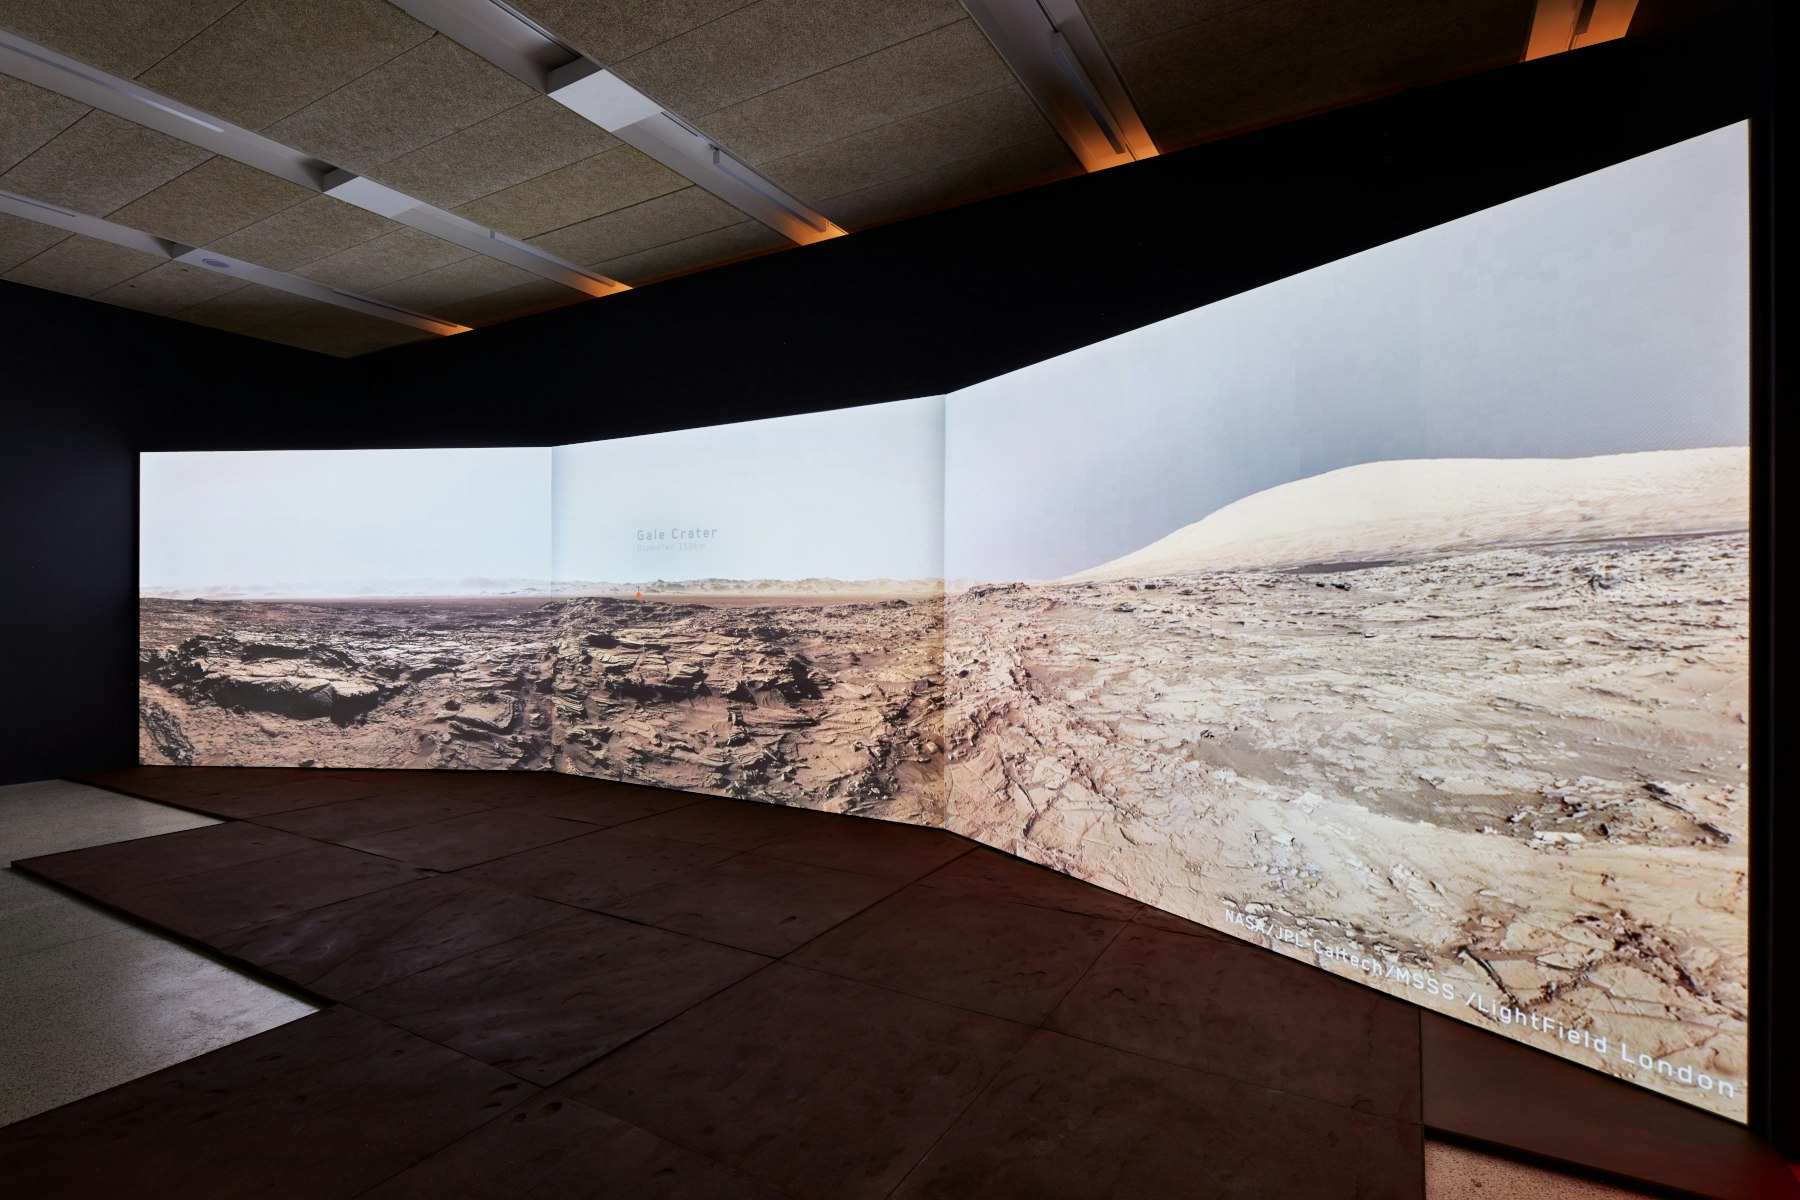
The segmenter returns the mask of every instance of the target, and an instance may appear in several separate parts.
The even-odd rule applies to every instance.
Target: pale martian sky
[[[942,397],[550,449],[232,452],[141,456],[141,587],[287,589],[298,596],[397,581],[429,581],[443,594],[480,589],[475,580],[647,581],[704,578],[1054,578],[1131,552],[1249,493],[1344,466],[1392,458],[1580,455],[1746,443],[1748,435],[1748,259],[1746,129],[1740,124]]]
[[[557,580],[613,582],[717,578],[797,580],[811,577],[844,579],[941,579],[943,558],[944,401],[934,397],[789,417],[560,447],[554,451],[554,555]],[[711,538],[682,537],[688,530],[717,530]],[[667,535],[642,541],[638,532]]]
[[[483,591],[488,581],[640,582],[703,578],[937,579],[943,574],[943,399],[931,398],[557,448],[240,452],[145,454],[140,458],[140,588],[198,590],[220,587],[303,596],[390,593],[449,595]],[[712,530],[707,538],[682,538],[679,531]],[[646,541],[638,532],[676,534]]]
[[[475,578],[546,580],[550,569],[549,489],[551,452],[544,448],[162,453],[140,455],[140,588],[280,588],[289,595],[360,594],[372,584],[410,580],[432,583],[431,594],[458,594]]]
[[[1418,457],[1571,457],[1639,450],[1746,444],[1748,437],[1748,215],[1746,127],[1720,130],[955,393],[947,406],[946,575],[953,579],[1046,579],[1085,569],[1144,546],[1234,500],[1275,485],[1361,462]]]

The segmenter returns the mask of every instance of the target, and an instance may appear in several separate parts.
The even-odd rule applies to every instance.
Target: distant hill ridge
[[[1064,581],[1098,580],[1218,570],[1278,569],[1339,563],[1399,561],[1515,545],[1704,533],[1748,528],[1749,466],[1747,446],[1639,452],[1580,458],[1465,458],[1394,460],[1360,464],[1283,484],[1245,497],[1130,554],[1066,577]]]

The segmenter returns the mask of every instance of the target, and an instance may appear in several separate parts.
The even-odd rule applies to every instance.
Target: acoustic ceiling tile
[[[409,326],[329,305],[320,306],[258,325],[246,331],[253,336],[338,357],[352,357],[390,347],[427,339],[435,335]]]
[[[549,98],[540,95],[370,170],[371,178],[443,208],[452,208],[590,157],[619,144],[613,136]]]
[[[143,311],[167,315],[201,302],[216,298],[245,286],[241,281],[226,275],[178,262],[165,262],[139,275],[94,294],[93,299]]]
[[[208,113],[259,131],[378,67],[432,36],[432,30],[382,0],[246,0],[138,77],[145,84]]]
[[[9,169],[77,120],[89,110],[86,106],[53,92],[5,75],[0,75],[0,172]]]
[[[0,6],[0,26],[104,71],[128,78],[134,77],[174,51],[236,5],[238,0],[5,0]]]
[[[843,227],[855,228],[935,209],[1071,174],[1077,169],[1066,147],[1055,137],[1046,137],[948,164],[901,179],[818,201],[820,210]]]
[[[619,146],[459,207],[458,214],[518,238],[530,238],[690,186],[682,176],[629,146]]]
[[[542,279],[535,279],[527,283],[445,306],[434,315],[466,325],[477,326],[537,311],[593,299],[587,295]]]
[[[1266,4],[1269,0],[1253,0],[1251,5],[1224,3],[1195,3],[1191,0],[1084,0],[1083,4],[1096,33],[1110,52],[1122,47],[1228,14],[1235,8]]]
[[[663,0],[647,3],[643,0],[520,0],[512,6],[605,66],[753,4],[756,0]]]
[[[294,274],[334,287],[356,292],[362,292],[469,257],[472,251],[414,229],[402,228],[356,245],[298,268]]]
[[[4,277],[10,281],[80,296],[89,296],[168,261],[158,256],[78,235],[70,235],[32,258],[6,272]]]
[[[534,90],[446,37],[437,35],[265,129],[265,135],[361,174],[404,154],[452,134],[533,98]]]
[[[1035,105],[1017,84],[1008,84],[918,115],[759,165],[774,181],[801,197],[830,197],[881,185],[947,164],[995,152],[1020,143],[1051,140],[1055,136]],[[1065,164],[1071,173],[1079,168],[1072,154]]]
[[[208,244],[208,248],[272,269],[287,271],[358,244],[403,228],[395,222],[326,196],[316,196]]]
[[[237,289],[179,310],[171,314],[175,318],[234,332],[244,332],[261,324],[311,309],[326,307],[319,302],[257,284],[247,284]]]
[[[824,5],[812,0],[760,0],[608,66],[663,106],[705,126],[704,117],[714,111],[967,18],[958,0],[840,0]]]
[[[738,224],[685,238],[597,264],[594,268],[607,276],[635,286],[673,275],[765,252],[792,247],[787,239],[757,221],[745,221]]]
[[[557,230],[533,240],[534,246],[584,266],[617,258],[744,221],[743,213],[694,185],[688,187]]]
[[[1406,0],[1345,10],[1329,0],[1267,0],[1125,44],[1107,44],[1151,134],[1165,150],[1460,74],[1518,61],[1529,26],[1532,6],[1522,0],[1477,0],[1448,9],[1430,0]],[[1105,3],[1095,8],[1095,21],[1106,38]]]
[[[371,289],[368,294],[377,299],[419,311],[437,313],[445,306],[537,280],[537,276],[511,265],[475,254],[460,261],[426,271]]]
[[[0,212],[0,273],[5,272],[41,253],[71,235],[60,229]]]
[[[206,244],[307,200],[314,192],[223,157],[214,157],[112,213],[111,220],[196,247]]]
[[[104,216],[206,160],[209,152],[95,109],[85,115],[0,176],[1,188],[93,216]]]
[[[1018,88],[1013,75],[972,21],[962,20],[751,98],[705,117],[705,131],[753,163],[760,163],[869,131],[1001,86]]]

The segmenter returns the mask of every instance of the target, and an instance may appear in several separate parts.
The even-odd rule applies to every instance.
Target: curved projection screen
[[[546,769],[945,827],[1634,1083],[1741,1120],[1747,1095],[1748,259],[1746,129],[1736,125],[943,397],[550,449],[150,454],[141,460],[141,758],[149,763]]]

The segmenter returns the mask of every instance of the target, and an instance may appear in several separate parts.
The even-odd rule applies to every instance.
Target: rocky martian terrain
[[[935,595],[844,603],[734,599],[728,603],[587,598],[562,605],[557,623],[554,695],[558,768],[583,774],[925,824],[943,823],[943,598]]]
[[[369,599],[335,601],[187,600],[140,599],[140,760],[147,763],[519,769],[548,766],[553,752],[550,724],[554,607],[541,601],[496,598],[423,600]]]
[[[1673,1094],[1742,1117],[1747,983],[1747,538],[1742,533],[1491,550],[1416,562],[1327,571],[1219,571],[1081,582],[979,586],[949,598],[947,746],[950,826],[985,842],[1479,1022],[1468,995],[1630,1042],[1631,1048],[1738,1082],[1736,1101],[1690,1088]],[[1368,963],[1395,965],[1454,986],[1451,1002],[1369,973]],[[1643,1074],[1527,1030],[1526,1040],[1641,1081]]]
[[[942,821],[943,600],[940,593],[877,599],[854,593],[783,597],[760,589],[715,599],[503,598],[314,601],[141,599],[140,603],[140,758],[146,762],[498,769],[550,767],[593,776],[932,824]]]

